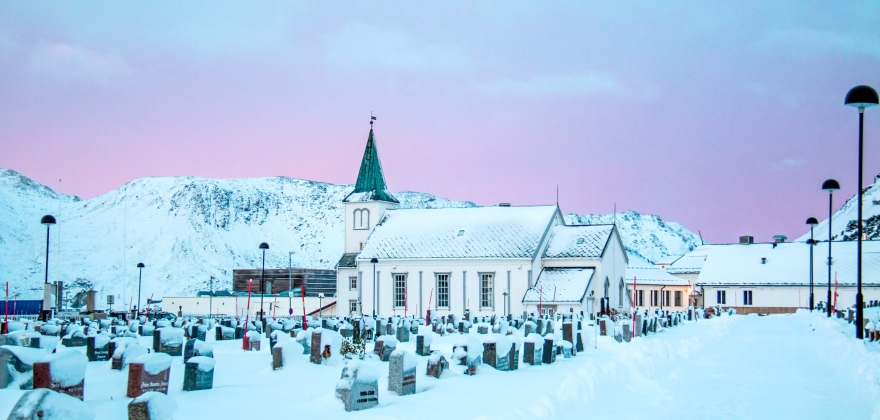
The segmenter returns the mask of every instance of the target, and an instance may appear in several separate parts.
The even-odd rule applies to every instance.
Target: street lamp
[[[856,319],[856,338],[863,339],[864,328],[863,321],[863,303],[861,273],[862,269],[861,249],[862,241],[862,210],[863,188],[863,130],[864,114],[865,108],[878,105],[878,94],[872,87],[864,85],[860,85],[851,89],[847,94],[845,98],[845,105],[858,108],[859,112],[859,139],[858,184],[857,247],[857,270]]]
[[[508,297],[509,293],[505,290],[503,293],[503,297],[504,301],[503,302],[504,311],[504,316],[506,317],[508,313],[507,306],[508,301]]]
[[[829,192],[828,244],[828,279],[827,302],[826,301],[827,309],[827,317],[831,317],[831,313],[832,309],[831,304],[832,300],[831,287],[832,256],[831,252],[832,242],[832,225],[833,203],[833,193],[841,188],[839,184],[835,179],[829,179],[822,183],[822,189]]]
[[[814,217],[809,217],[805,223],[810,226],[810,238],[807,242],[810,248],[810,293],[809,302],[810,310],[813,311],[814,307],[814,301],[813,278],[813,246],[815,242],[813,238],[813,228],[818,224],[818,220]]]
[[[324,297],[324,293],[318,293],[319,303],[319,318],[323,318],[322,311],[323,307],[322,304],[322,300],[325,296]]]
[[[293,312],[292,305],[292,254],[295,252],[290,250],[289,255],[289,289],[288,293],[289,301],[289,315],[291,315],[291,317]]]
[[[136,307],[136,311],[141,309],[140,304],[141,295],[142,273],[142,269],[146,266],[142,263],[137,263],[137,268],[139,269],[139,273],[138,294],[138,302]]]
[[[262,264],[261,277],[260,288],[261,296],[260,317],[260,321],[264,323],[263,314],[263,304],[265,291],[264,286],[265,257],[266,250],[269,250],[269,245],[264,242],[259,245],[259,247],[262,251]]]
[[[56,220],[54,216],[50,215],[46,215],[41,218],[41,223],[47,227],[46,253],[45,262],[45,284],[48,284],[49,253],[50,231],[50,226],[56,224]],[[48,317],[48,311],[42,311],[42,320],[45,321]],[[62,308],[58,308],[59,311]]]
[[[215,276],[211,274],[210,278],[209,285],[210,296],[209,294],[209,315],[208,319],[212,317],[212,309],[213,289],[213,281],[215,280]]]
[[[378,263],[378,259],[374,257],[369,261],[373,266],[373,318],[375,319],[377,314],[376,313],[376,295],[377,291],[376,270],[376,264]]]

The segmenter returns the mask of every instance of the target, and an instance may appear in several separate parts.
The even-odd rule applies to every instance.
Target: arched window
[[[606,276],[604,284],[604,298],[608,298],[609,296],[610,283],[608,278]]]
[[[619,288],[619,307],[623,308],[624,306],[624,297],[626,292],[625,289],[625,284],[623,278],[620,279]]]
[[[355,209],[353,213],[353,229],[358,230],[364,230],[369,229],[370,225],[370,213],[369,209]]]

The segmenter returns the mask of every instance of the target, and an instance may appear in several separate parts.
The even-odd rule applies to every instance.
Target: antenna
[[[616,225],[616,202],[614,203],[613,216],[613,225],[617,226]]]
[[[559,185],[557,182],[556,187],[556,202],[557,208],[559,205]]]
[[[698,230],[698,233],[701,241],[701,245],[705,245],[705,243],[701,234],[700,230]]]

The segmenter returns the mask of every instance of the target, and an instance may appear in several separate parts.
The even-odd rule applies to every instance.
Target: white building
[[[664,270],[654,267],[627,267],[626,281],[630,291],[634,291],[635,305],[640,309],[652,310],[656,308],[664,310],[681,311],[692,305],[692,284],[687,280],[668,273]]]
[[[618,231],[613,225],[566,226],[558,206],[535,206],[429,209],[399,209],[399,202],[388,192],[371,128],[354,191],[344,199],[346,228],[344,254],[337,265],[337,296],[340,314],[359,313],[389,315],[424,315],[429,308],[434,314],[461,314],[466,310],[478,315],[530,312],[581,311],[593,313],[607,306],[628,311],[630,304],[624,279],[627,259]]]
[[[803,242],[789,243],[776,243],[709,245],[700,246],[672,264],[667,272],[691,281],[703,297],[705,306],[735,307],[739,313],[778,313],[793,312],[798,308],[808,308],[810,293],[810,266],[813,270],[813,290],[815,303],[828,300],[829,271],[828,260],[828,242],[821,242],[813,246],[813,259],[810,261],[810,246]],[[855,304],[856,284],[856,241],[834,241],[832,245],[832,261],[830,273],[832,298],[832,304],[837,301],[837,308],[850,307]],[[880,300],[880,241],[867,241],[863,243],[862,264],[863,300]]]

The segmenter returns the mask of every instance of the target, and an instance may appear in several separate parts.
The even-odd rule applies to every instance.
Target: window
[[[753,304],[752,299],[752,291],[750,290],[744,290],[743,293],[743,304],[746,305],[751,305]]]
[[[670,305],[671,299],[670,300],[671,295],[671,291],[667,290],[665,291],[664,292],[664,306],[672,306]]]
[[[623,279],[621,277],[619,284],[619,306],[620,308],[624,307],[624,306],[625,284]]]
[[[436,308],[449,308],[449,290],[450,286],[449,284],[450,274],[446,273],[437,273],[436,276],[437,286],[436,284],[437,293]]]
[[[364,230],[369,229],[370,223],[370,213],[369,209],[355,209],[353,213],[353,229],[358,230]]]
[[[637,290],[637,306],[644,306],[644,290]]]
[[[657,290],[651,290],[651,306],[660,306],[659,301],[659,291]]]
[[[548,317],[552,317],[556,312],[556,305],[544,305],[541,310],[541,314]]]
[[[349,303],[349,313],[351,314],[355,314],[358,312],[357,309],[357,300],[350,300]]]
[[[494,296],[493,279],[494,275],[490,273],[480,273],[480,282],[481,308],[494,308]]]
[[[394,274],[394,307],[401,308],[406,306],[406,274]]]
[[[357,280],[358,280],[357,276],[353,276],[349,277],[349,289],[352,290],[357,290]]]
[[[724,290],[719,290],[717,291],[716,292],[716,303],[719,304],[726,304],[726,291]]]
[[[675,291],[674,293],[674,297],[675,301],[674,302],[674,306],[679,307],[683,306],[682,305],[682,292],[680,291]]]
[[[609,293],[610,283],[607,277],[605,278],[604,287],[604,296],[602,297],[608,298]]]

